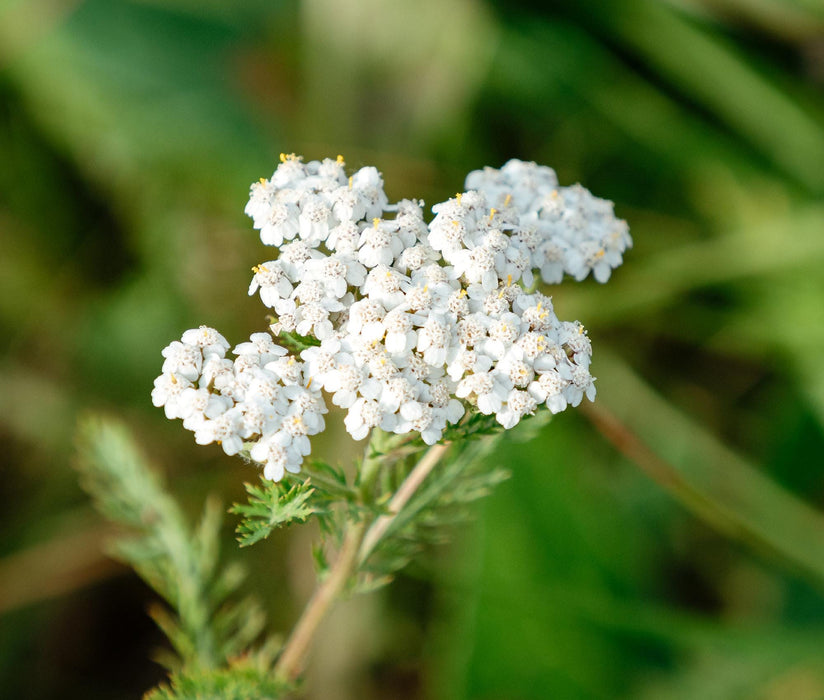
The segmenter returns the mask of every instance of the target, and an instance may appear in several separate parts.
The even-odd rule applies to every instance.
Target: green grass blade
[[[818,585],[824,584],[824,516],[777,485],[739,455],[724,445],[705,428],[680,412],[655,392],[621,360],[601,349],[595,366],[603,389],[595,408],[588,411],[593,420],[615,444],[640,465],[686,507],[727,535],[778,555],[796,569],[813,578]]]

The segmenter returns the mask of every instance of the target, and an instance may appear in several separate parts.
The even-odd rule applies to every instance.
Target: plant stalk
[[[276,675],[290,682],[295,681],[302,672],[310,646],[318,627],[333,603],[343,590],[356,568],[358,551],[364,534],[365,522],[350,523],[345,536],[344,541],[329,575],[316,590],[303,612],[291,634],[275,666]]]
[[[417,490],[451,445],[447,444],[436,444],[429,448],[425,454],[409,474],[391,500],[389,506],[390,513],[377,518],[368,531],[363,539],[358,556],[358,560],[361,565],[365,562],[400,512]]]
[[[313,594],[291,634],[275,666],[275,672],[277,676],[291,682],[297,679],[303,670],[312,641],[322,620],[361,564],[366,560],[392,523],[448,449],[450,444],[440,444],[430,447],[401,485],[389,504],[390,513],[377,518],[367,532],[365,521],[351,522],[348,526],[341,548],[328,576]],[[381,432],[375,432],[367,446],[361,474],[361,494],[364,501],[368,502],[374,482],[378,475],[385,455],[379,452],[387,438]]]
[[[385,466],[384,453],[389,451],[392,446],[392,440],[395,436],[389,435],[378,428],[374,428],[367,443],[359,475],[361,500],[365,503],[371,502],[373,487],[381,469]]]
[[[319,585],[310,599],[291,633],[275,666],[275,674],[287,681],[291,682],[297,679],[303,670],[312,641],[321,622],[356,570],[358,562],[357,557],[366,527],[366,522],[360,521],[348,523],[341,548],[327,578]],[[365,448],[364,458],[360,471],[360,493],[362,502],[369,502],[374,482],[379,473],[382,461],[381,451],[387,438],[382,431],[374,429]]]

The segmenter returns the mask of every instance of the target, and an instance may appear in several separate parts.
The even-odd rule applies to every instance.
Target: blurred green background
[[[124,417],[192,513],[210,491],[231,504],[254,470],[214,448],[197,448],[190,435],[151,406],[149,395],[165,344],[201,322],[218,328],[235,344],[263,327],[264,308],[245,294],[251,267],[267,255],[243,213],[250,182],[271,174],[281,150],[316,158],[343,154],[351,168],[372,163],[384,173],[389,198],[422,197],[431,205],[459,191],[467,171],[518,157],[552,165],[565,185],[579,180],[628,219],[636,245],[608,285],[566,283],[552,291],[559,318],[582,320],[593,339],[599,394],[593,410],[562,413],[533,440],[511,443],[495,456],[513,475],[445,545],[428,552],[386,590],[342,605],[324,628],[310,669],[307,698],[518,700],[581,698],[817,700],[824,697],[824,522],[815,511],[824,501],[824,7],[818,0],[582,0],[573,3],[488,0],[229,2],[210,0],[3,0],[0,4],[0,422],[0,697],[17,698],[134,698],[164,677],[150,655],[164,641],[144,612],[154,597],[134,575],[102,554],[109,527],[94,514],[71,469],[76,418],[89,408]],[[233,516],[226,516],[226,553],[245,563],[277,629],[287,631],[312,589],[311,528],[293,529],[242,553],[232,543]],[[344,460],[357,450],[338,426],[315,444],[318,455]]]

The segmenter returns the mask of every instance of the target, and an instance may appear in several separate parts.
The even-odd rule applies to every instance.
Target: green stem
[[[383,431],[378,428],[374,428],[365,449],[364,456],[359,475],[360,496],[363,503],[367,504],[373,502],[373,492],[375,483],[382,468],[388,466],[387,454],[394,448],[399,436],[392,435]]]

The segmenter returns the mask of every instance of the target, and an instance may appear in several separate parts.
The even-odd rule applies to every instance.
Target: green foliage
[[[324,512],[311,502],[315,490],[305,481],[298,481],[289,486],[285,481],[273,482],[263,479],[262,486],[243,484],[249,496],[248,504],[234,504],[229,511],[243,517],[236,530],[241,547],[250,546],[269,536],[274,529],[298,522],[304,522],[312,515]]]
[[[236,530],[241,547],[247,547],[268,537],[275,529],[306,521],[311,517],[316,517],[323,533],[338,538],[346,521],[360,518],[365,510],[372,510],[360,502],[358,491],[347,483],[346,473],[322,460],[309,458],[303,464],[301,473],[297,475],[287,474],[281,482],[272,482],[262,478],[260,486],[243,484],[249,496],[247,504],[234,504],[229,511],[243,517]]]
[[[112,546],[115,556],[132,566],[143,579],[166,600],[171,609],[157,605],[151,615],[169,639],[177,655],[163,657],[164,663],[171,668],[197,672],[222,668],[232,658],[247,651],[263,630],[265,619],[260,606],[251,598],[237,600],[237,592],[245,576],[237,565],[219,566],[219,542],[221,510],[216,501],[209,501],[196,528],[189,527],[175,499],[165,490],[157,473],[139,453],[125,426],[111,419],[90,416],[81,423],[78,436],[79,457],[77,462],[82,484],[102,514],[111,521],[127,526],[134,534],[117,538]]]
[[[242,657],[232,661],[228,668],[172,674],[168,685],[164,685],[147,694],[143,700],[278,700],[286,697],[293,688],[282,681],[274,679],[269,669],[258,660]]]
[[[498,440],[499,434],[491,436],[476,435],[476,439],[455,444],[442,462],[435,467],[409,501],[393,518],[377,546],[365,562],[365,568],[369,573],[362,585],[366,590],[390,581],[391,575],[405,567],[416,553],[429,544],[441,544],[453,538],[455,525],[471,518],[473,513],[472,504],[490,493],[499,484],[507,479],[509,474],[505,468],[493,468],[487,460]]]
[[[443,439],[447,441],[462,441],[488,435],[494,435],[501,432],[503,428],[496,420],[494,414],[490,415],[485,415],[475,411],[470,411],[466,414],[465,419],[456,424],[452,424],[448,425],[444,433]]]
[[[297,354],[306,349],[312,347],[320,346],[320,341],[311,336],[303,336],[294,332],[290,333],[286,332],[282,332],[276,336],[276,342],[286,348],[293,353]]]
[[[302,475],[312,483],[318,493],[317,498],[323,497],[331,501],[336,499],[351,502],[357,498],[357,491],[348,484],[346,475],[342,469],[334,467],[323,460],[307,458],[302,466]]]
[[[437,582],[438,600],[433,616],[439,625],[429,694],[436,699],[515,697],[526,700],[624,698],[651,700],[821,698],[824,665],[818,592],[788,582],[745,552],[729,558],[727,542],[706,527],[698,542],[704,552],[674,574],[685,601],[673,606],[658,575],[658,558],[671,556],[671,544],[662,526],[671,516],[664,493],[642,474],[628,470],[619,481],[609,477],[621,466],[600,441],[588,440],[589,426],[581,421],[555,422],[531,444],[498,443],[495,457],[506,460],[513,476],[482,504],[476,526],[452,551]],[[724,602],[735,618],[719,625],[707,602],[696,597],[715,583],[715,576],[722,576],[726,587]],[[630,391],[640,405],[647,405],[649,389],[629,388],[627,380],[611,368],[602,376],[619,380],[618,392]],[[787,605],[792,596],[807,602],[794,613],[785,609],[779,622],[769,608]],[[671,416],[663,415],[657,440],[672,440],[673,430],[662,429]],[[678,521],[684,528],[694,519],[683,513]],[[709,458],[704,444],[693,446]],[[704,443],[704,437],[694,431],[695,442]]]
[[[458,424],[449,424],[444,432],[443,441],[462,443],[467,440],[500,434],[504,429],[497,421],[494,414],[485,415],[474,410],[468,410],[464,418]],[[527,441],[534,438],[539,431],[552,419],[552,413],[542,408],[531,415],[527,415],[520,421],[518,429],[511,437],[522,441]],[[423,445],[422,440],[416,440],[415,445]]]
[[[680,412],[672,408],[621,361],[609,353],[601,358],[601,368],[610,395],[624,393],[632,395],[635,402],[632,410],[622,412],[621,419],[626,431],[635,431],[669,461],[659,461],[654,457],[643,461],[644,465],[662,486],[674,494],[681,503],[720,531],[781,558],[819,586],[824,586],[824,516],[767,478],[733,450],[726,447]],[[690,436],[675,442],[672,435]],[[617,436],[619,440],[628,438],[625,434]]]

